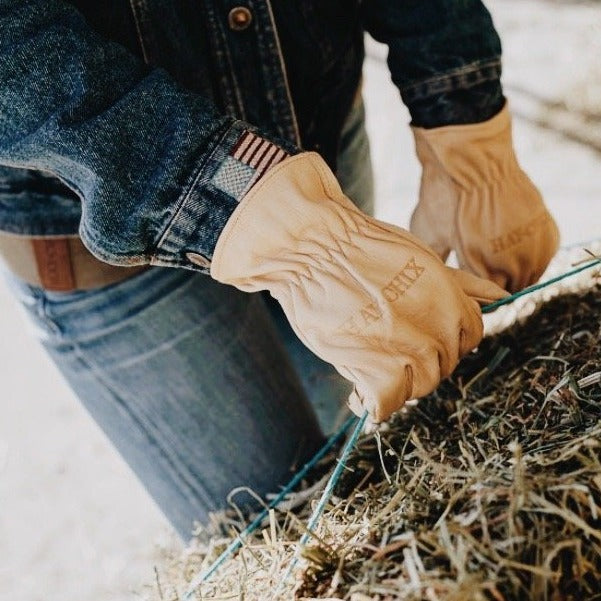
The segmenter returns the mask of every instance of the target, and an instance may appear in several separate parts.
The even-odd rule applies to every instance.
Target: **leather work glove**
[[[483,123],[427,129],[413,128],[418,156],[423,168],[419,202],[413,214],[410,228],[413,233],[432,247],[445,261],[451,249],[456,252],[460,267],[477,275],[491,280],[511,291],[517,291],[535,282],[543,273],[559,246],[559,232],[537,189],[519,166],[513,149],[510,113],[506,105],[498,115]]]
[[[360,415],[367,409],[375,422],[385,420],[408,399],[424,395],[435,388],[441,378],[450,374],[461,356],[478,344],[482,335],[482,320],[477,300],[486,302],[505,296],[505,292],[492,283],[445,266],[434,252],[406,231],[373,219],[360,212],[344,194],[332,173],[317,153],[303,153],[286,159],[269,170],[245,196],[228,221],[217,242],[211,268],[212,278],[248,292],[267,290],[279,301],[292,327],[306,346],[333,366],[356,387],[349,400],[353,411]]]

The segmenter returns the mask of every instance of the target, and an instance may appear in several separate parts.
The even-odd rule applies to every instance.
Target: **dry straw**
[[[545,304],[527,320],[483,341],[478,351],[465,359],[453,376],[433,394],[402,411],[386,429],[359,441],[320,524],[312,534],[313,544],[305,549],[294,580],[274,594],[291,562],[312,507],[309,501],[293,512],[283,509],[269,512],[262,529],[246,540],[238,554],[225,563],[218,577],[195,592],[198,599],[266,600],[287,599],[334,599],[390,601],[595,601],[601,598],[601,287],[592,285],[585,293],[562,295]],[[148,594],[155,599],[178,600],[193,575],[216,558],[232,537],[212,537],[161,571],[161,585]],[[238,532],[244,525],[233,518],[221,525]]]

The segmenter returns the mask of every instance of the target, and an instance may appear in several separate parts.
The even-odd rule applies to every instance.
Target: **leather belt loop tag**
[[[75,289],[75,283],[68,238],[34,238],[31,240],[37,265],[38,272],[43,289],[54,291],[71,291]]]

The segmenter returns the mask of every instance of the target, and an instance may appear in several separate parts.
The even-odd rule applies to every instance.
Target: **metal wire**
[[[301,481],[342,437],[351,426],[358,418],[353,414],[344,423],[327,441],[309,461],[301,468],[281,491],[261,513],[241,532],[209,567],[194,578],[190,584],[187,591],[183,597],[184,601],[191,599],[196,589],[210,578],[226,560],[237,550],[241,547],[245,539],[259,527],[271,509],[277,507],[284,499]]]
[[[541,283],[528,287],[509,296],[482,307],[482,313],[489,313],[501,306],[511,303],[517,299],[549,286],[562,280],[598,265],[601,264],[601,259],[592,259],[591,262]]]

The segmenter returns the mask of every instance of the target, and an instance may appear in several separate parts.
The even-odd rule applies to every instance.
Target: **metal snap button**
[[[250,10],[245,7],[240,6],[234,8],[229,12],[228,19],[229,27],[234,31],[242,31],[248,28],[252,21],[252,14]]]
[[[211,265],[211,261],[200,253],[187,252],[186,255],[187,259],[192,263],[202,268],[209,268]]]

